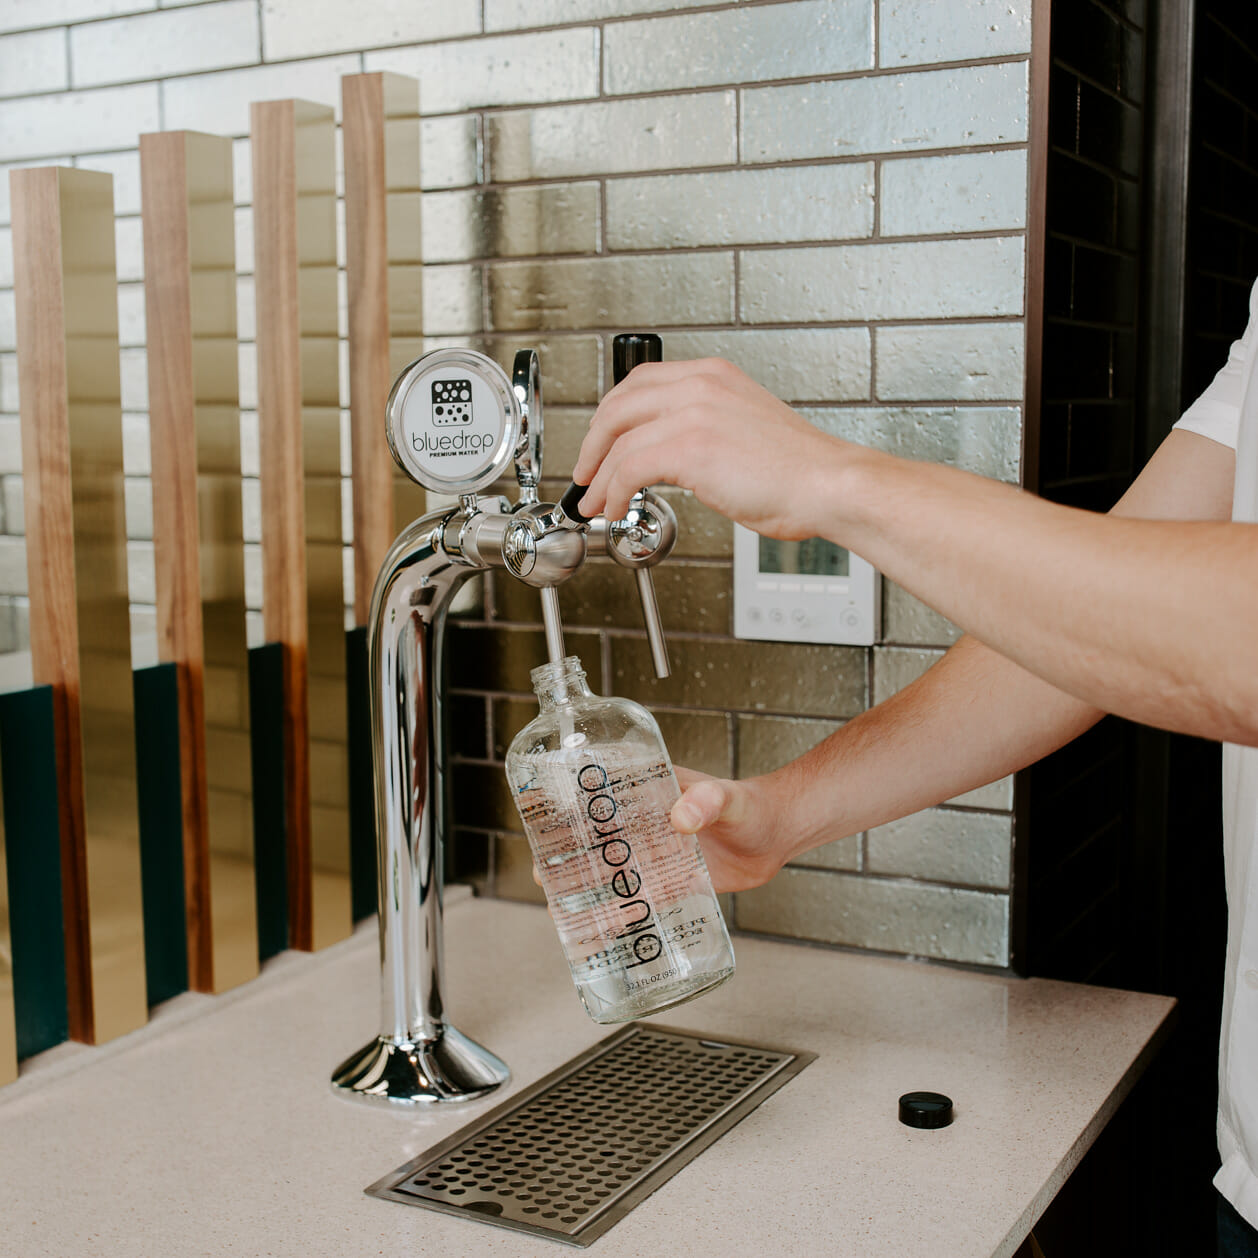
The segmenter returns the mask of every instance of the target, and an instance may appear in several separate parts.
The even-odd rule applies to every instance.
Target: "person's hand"
[[[643,487],[662,482],[691,490],[708,506],[760,533],[786,540],[802,539],[818,533],[818,507],[836,497],[835,476],[862,448],[824,434],[731,364],[718,358],[697,361],[641,364],[604,397],[590,425],[573,472],[574,482],[590,486],[579,505],[583,514],[623,518],[631,496]]]
[[[671,810],[670,819],[678,831],[698,836],[715,889],[719,892],[744,890],[765,883],[778,872],[788,855],[778,843],[773,821],[762,806],[753,782],[741,782],[717,778],[678,766],[675,771],[683,793]]]
[[[776,874],[790,854],[779,848],[772,818],[777,811],[763,806],[753,783],[721,779],[676,765],[675,771],[682,793],[670,812],[670,821],[679,832],[697,835],[714,888],[719,892],[739,891],[763,884]],[[541,887],[542,883],[535,861],[532,878]]]

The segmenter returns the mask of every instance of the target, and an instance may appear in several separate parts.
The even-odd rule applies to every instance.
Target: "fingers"
[[[689,430],[683,416],[676,416],[672,425],[647,424],[626,433],[618,439],[592,479],[581,504],[582,513],[589,515],[601,513],[609,520],[621,519],[626,513],[630,499],[645,486],[662,483],[693,489],[695,462],[692,456],[695,433]]]
[[[730,386],[737,370],[721,360],[706,359],[689,362],[642,364],[605,396],[594,417],[573,470],[573,479],[579,484],[588,484],[617,440],[635,427],[677,411],[680,407],[694,402],[705,393]]]

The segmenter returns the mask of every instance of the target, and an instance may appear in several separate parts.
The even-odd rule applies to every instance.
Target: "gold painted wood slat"
[[[251,108],[263,577],[263,615],[266,638],[285,646],[285,787],[288,830],[288,906],[290,942],[296,948],[319,948],[346,936],[351,928],[342,542],[335,201],[335,123],[331,108],[302,101],[257,102]]]
[[[0,807],[0,1086],[13,1081],[18,1075],[16,1020],[14,997],[13,962],[10,903],[7,869],[6,837],[3,810]],[[3,794],[3,773],[0,765],[0,798]]]
[[[353,501],[354,608],[356,624],[366,624],[374,580],[388,548],[399,529],[426,509],[423,491],[397,472],[385,440],[385,407],[393,377],[422,350],[422,272],[419,83],[414,79],[382,71],[342,78],[346,218]]]
[[[125,528],[112,176],[89,171],[39,168],[11,172],[13,250],[33,679],[54,688],[70,1034],[74,1039],[103,1042],[143,1025],[147,1017]]]
[[[248,695],[236,321],[236,278],[231,140],[187,131],[143,135],[140,140],[158,643],[160,660],[177,664],[185,889],[190,987],[203,992],[224,991],[257,975],[258,961],[248,704],[216,704],[208,717],[204,693],[208,682],[221,695]]]

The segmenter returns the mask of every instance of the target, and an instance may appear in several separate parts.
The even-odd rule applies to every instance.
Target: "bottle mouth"
[[[531,669],[530,679],[535,689],[541,686],[548,686],[567,678],[579,677],[584,678],[586,674],[581,664],[580,658],[574,655],[570,655],[558,662],[548,662]]]

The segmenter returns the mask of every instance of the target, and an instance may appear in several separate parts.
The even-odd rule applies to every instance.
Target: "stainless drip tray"
[[[695,1034],[636,1023],[626,1026],[366,1190],[369,1194],[581,1246],[589,1245],[629,1211],[807,1065],[817,1055],[703,1038]]]

